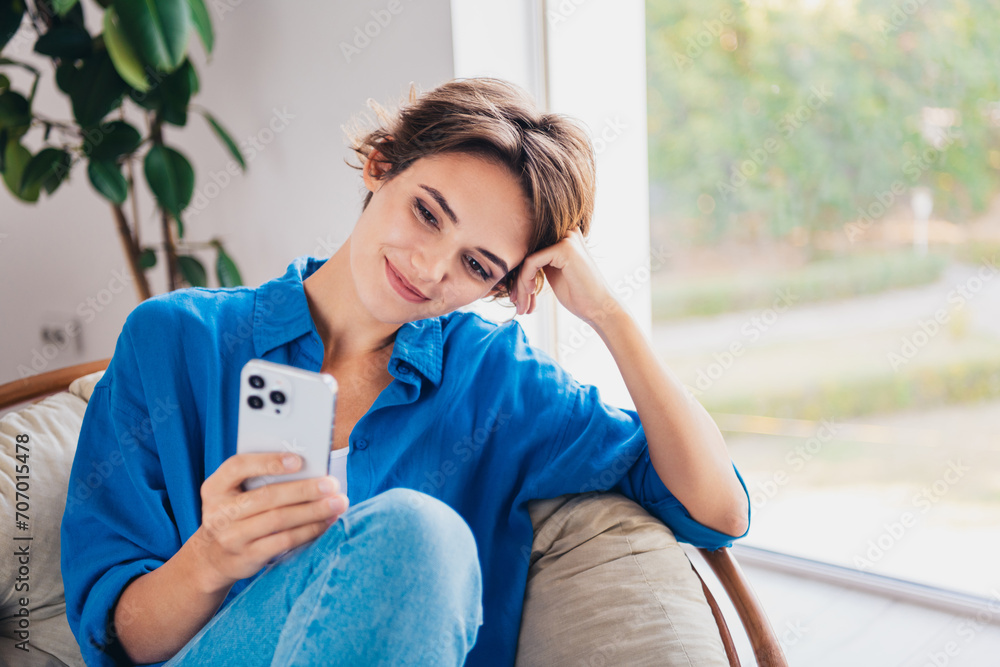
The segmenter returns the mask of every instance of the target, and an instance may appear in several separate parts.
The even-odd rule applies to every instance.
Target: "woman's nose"
[[[414,252],[413,262],[417,273],[417,277],[423,282],[432,284],[440,282],[446,276],[448,260],[447,254],[431,247],[418,250]]]

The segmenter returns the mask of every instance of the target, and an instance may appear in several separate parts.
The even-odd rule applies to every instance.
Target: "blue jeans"
[[[448,505],[426,494],[396,487],[353,506],[312,543],[269,566],[254,581],[206,624],[164,667],[332,665],[461,665],[474,645],[482,619],[482,577],[475,540],[466,522]]]

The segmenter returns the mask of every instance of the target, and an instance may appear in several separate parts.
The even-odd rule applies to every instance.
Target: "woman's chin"
[[[375,319],[386,324],[402,324],[435,316],[439,314],[428,307],[429,303],[419,304],[409,303],[397,297],[395,300],[378,297],[370,300],[367,304],[368,310]]]

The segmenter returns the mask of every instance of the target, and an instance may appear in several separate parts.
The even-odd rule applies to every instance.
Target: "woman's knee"
[[[444,544],[464,554],[477,555],[475,539],[466,521],[452,508],[444,502],[424,493],[409,488],[393,488],[378,495],[377,510],[381,514],[380,521],[402,539],[431,548],[439,544]]]
[[[361,510],[364,505],[364,522],[392,537],[387,542],[392,545],[393,550],[405,551],[411,559],[430,564],[435,563],[450,567],[464,566],[479,573],[478,551],[474,536],[466,521],[446,503],[424,493],[409,488],[393,488],[370,498],[355,509]]]

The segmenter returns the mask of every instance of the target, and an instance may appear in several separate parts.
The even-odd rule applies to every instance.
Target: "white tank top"
[[[328,474],[337,478],[340,483],[340,493],[347,495],[347,457],[349,453],[350,446],[330,451],[328,470]]]

